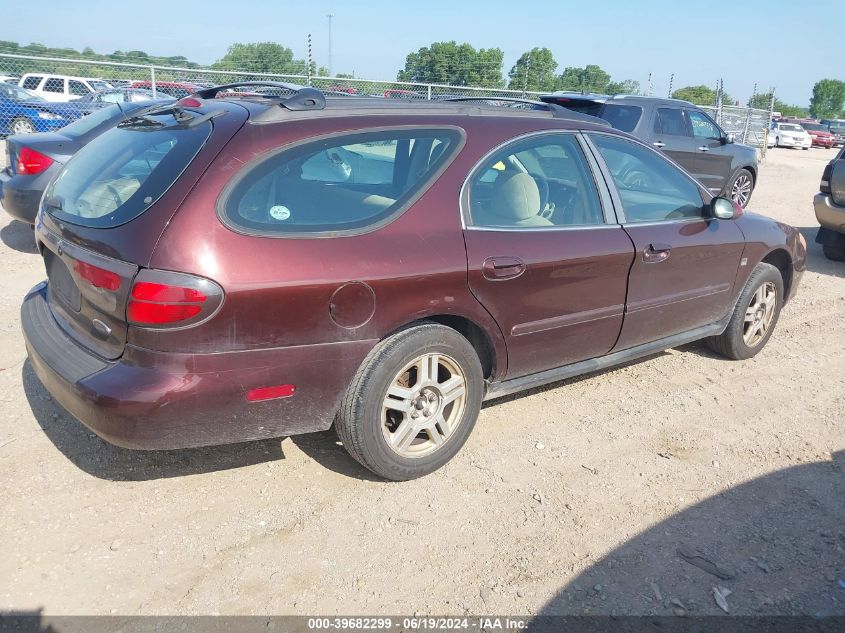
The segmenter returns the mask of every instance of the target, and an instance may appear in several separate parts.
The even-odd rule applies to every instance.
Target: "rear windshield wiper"
[[[170,107],[164,110],[157,110],[148,112],[144,115],[137,115],[126,119],[120,122],[116,127],[121,128],[160,129],[188,128],[193,127],[210,120],[218,116],[225,114],[225,110],[217,110],[201,116],[192,115],[181,108],[177,107]],[[163,122],[149,117],[155,116],[159,116],[171,113],[177,123],[174,125],[167,125]]]

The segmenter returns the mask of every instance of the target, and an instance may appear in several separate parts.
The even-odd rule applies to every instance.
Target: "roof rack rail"
[[[534,107],[532,109],[550,111],[554,118],[561,118],[578,120],[592,123],[603,126],[610,127],[609,123],[603,119],[571,110],[557,104],[527,99],[511,97],[500,97],[480,96],[474,97],[469,96],[465,97],[452,97],[441,100],[447,102],[502,102],[529,105]]]
[[[220,85],[197,91],[192,96],[204,99],[212,99],[221,91],[244,87],[268,87],[279,88],[291,91],[293,94],[280,102],[281,106],[289,110],[321,110],[325,108],[325,97],[323,93],[316,89],[288,83],[271,81],[245,81]]]

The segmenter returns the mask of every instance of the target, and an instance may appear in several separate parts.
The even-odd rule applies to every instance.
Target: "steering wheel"
[[[640,189],[648,188],[652,186],[652,179],[648,174],[640,170],[633,169],[626,171],[622,178],[622,182],[627,186]]]
[[[533,178],[538,187],[540,202],[539,215],[544,218],[549,219],[554,211],[553,207],[549,209],[549,185],[547,180],[541,176],[532,174],[532,178]]]

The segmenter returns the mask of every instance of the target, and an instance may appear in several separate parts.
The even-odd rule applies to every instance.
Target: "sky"
[[[505,53],[503,72],[507,73],[522,53],[535,47],[549,47],[560,66],[558,73],[566,66],[600,65],[616,80],[636,79],[645,90],[651,72],[655,95],[667,94],[672,73],[675,87],[703,84],[714,86],[719,78],[724,79],[726,92],[744,102],[751,94],[756,81],[760,93],[774,86],[778,97],[789,104],[808,105],[813,84],[821,78],[845,79],[845,56],[841,28],[845,21],[845,3],[841,0],[810,0],[802,4],[780,0],[761,1],[617,0],[531,3],[515,0],[428,0],[404,3],[386,0],[311,0],[304,2],[249,0],[242,5],[215,0],[200,3],[156,0],[123,3],[112,0],[41,0],[36,16],[28,3],[5,1],[0,22],[0,39],[80,49],[88,45],[98,52],[142,50],[155,55],[182,55],[195,62],[210,63],[223,56],[231,42],[275,41],[292,49],[298,58],[305,58],[307,35],[312,35],[314,61],[328,67],[328,13],[333,13],[332,28],[333,70],[370,79],[394,79],[407,54],[435,41],[454,40],[482,48],[500,47]]]

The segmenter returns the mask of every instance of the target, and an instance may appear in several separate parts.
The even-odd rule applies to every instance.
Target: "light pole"
[[[336,15],[333,13],[328,13],[326,16],[328,20],[328,73],[330,77],[333,76],[332,69],[332,20]]]

